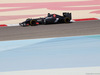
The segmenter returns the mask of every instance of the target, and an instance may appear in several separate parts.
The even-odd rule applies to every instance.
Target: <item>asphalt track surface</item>
[[[67,24],[60,24],[44,25],[34,26],[30,27],[32,26],[26,27],[15,26],[11,27],[0,27],[0,41],[12,40],[16,40],[29,39],[44,38],[59,37],[74,36],[87,35],[91,35],[100,34],[100,20],[97,20],[93,21],[86,21],[78,22]]]

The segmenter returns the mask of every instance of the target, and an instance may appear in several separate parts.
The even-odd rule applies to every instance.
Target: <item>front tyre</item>
[[[36,26],[37,25],[35,20],[31,20],[30,23],[31,26]]]

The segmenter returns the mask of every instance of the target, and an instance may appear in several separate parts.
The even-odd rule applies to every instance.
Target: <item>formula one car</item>
[[[26,19],[27,20],[21,23],[18,24],[23,27],[30,26],[35,26],[41,24],[46,24],[44,25],[51,24],[64,23],[70,23],[70,22],[72,18],[71,13],[67,12],[65,12],[64,11],[63,16],[62,16],[56,14],[52,14],[48,13],[47,17],[43,18],[38,18],[34,19],[30,18]]]

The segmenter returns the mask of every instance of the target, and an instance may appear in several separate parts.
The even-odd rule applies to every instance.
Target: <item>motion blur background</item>
[[[0,24],[18,24],[18,23],[23,21],[24,20],[29,17],[29,18],[32,17],[30,18],[42,17],[46,16],[48,12],[50,13],[54,13],[62,15],[62,12],[71,12],[72,14],[73,19],[89,18],[99,17],[100,15],[100,0],[0,0]]]

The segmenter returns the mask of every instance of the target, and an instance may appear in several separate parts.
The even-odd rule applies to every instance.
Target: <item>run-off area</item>
[[[0,41],[0,75],[7,75],[6,72],[11,72],[15,75],[14,73],[16,71],[22,71],[26,70],[31,71],[33,70],[33,73],[35,73],[34,71],[38,70],[43,71],[41,70],[56,69],[62,69],[58,71],[60,72],[61,70],[61,73],[63,68],[65,72],[69,69],[71,70],[71,68],[79,68],[86,67],[90,69],[86,72],[93,70],[92,72],[99,72],[100,60],[100,35],[90,35],[88,36],[81,36],[67,37],[51,38],[35,39],[23,40],[5,41]],[[93,68],[91,67],[97,67],[96,70]],[[56,70],[54,75],[57,73]],[[86,68],[85,70],[82,71],[86,71]],[[44,73],[43,73],[44,75],[46,74]],[[14,72],[12,72],[13,70]],[[20,73],[18,74],[20,75]],[[65,74],[67,74],[66,72]],[[26,73],[25,75],[27,75]],[[30,73],[29,75],[31,75]],[[36,75],[38,75],[37,73]],[[78,69],[77,70],[78,72]]]

